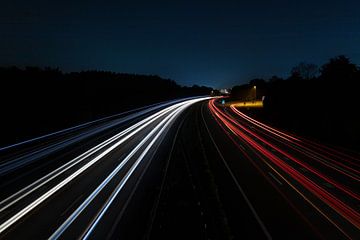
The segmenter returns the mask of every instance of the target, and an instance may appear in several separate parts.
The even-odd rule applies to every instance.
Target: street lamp
[[[254,101],[256,101],[256,86],[253,87],[254,91],[254,95],[255,95]]]

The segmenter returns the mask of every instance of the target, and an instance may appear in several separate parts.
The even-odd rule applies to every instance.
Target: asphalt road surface
[[[17,145],[0,149],[0,239],[214,239],[359,239],[359,159],[356,154],[340,151],[272,128],[245,115],[234,107],[225,108],[214,99],[194,98],[163,103],[87,124]]]

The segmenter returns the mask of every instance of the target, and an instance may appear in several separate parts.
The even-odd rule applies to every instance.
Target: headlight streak
[[[104,125],[99,126],[94,129],[88,129],[82,133],[65,139],[61,141],[57,141],[54,143],[36,150],[31,151],[14,159],[5,162],[0,164],[0,176],[8,173],[42,158],[43,157],[62,149],[75,143],[93,136],[98,133],[114,127],[123,123],[164,107],[178,103],[181,100],[174,100],[168,102],[157,104],[152,105],[129,111],[86,123],[80,125],[32,139],[16,144],[5,147],[0,149],[0,152],[23,145],[31,143],[37,141],[46,139],[50,137],[57,136],[61,136],[65,134],[73,132],[109,119],[113,119],[134,111],[138,110],[139,112],[134,113],[128,116],[126,116],[120,119],[115,119]]]
[[[156,120],[192,100],[178,103],[156,113],[134,125],[109,139],[98,145],[50,173],[14,194],[1,202],[1,205],[8,204],[0,209],[3,211],[47,183],[70,169],[95,153],[97,153],[101,150],[104,150],[99,154],[90,161],[52,188],[15,214],[0,225],[0,234],[6,230],[16,222],[42,203],[43,202],[82,173],[97,162],[103,157],[112,151],[127,140]],[[120,138],[126,134],[129,134],[122,138]]]
[[[53,240],[58,239],[75,220],[82,212],[95,198],[113,178],[149,139],[157,132],[160,127],[162,127],[158,134],[156,136],[142,153],[135,163],[132,166],[125,176],[118,185],[115,190],[104,205],[100,211],[97,215],[96,218],[89,227],[84,237],[85,238],[89,237],[91,233],[104,214],[115,198],[127,181],[133,172],[151,147],[161,134],[177,115],[184,109],[194,103],[198,101],[205,100],[203,99],[199,99],[186,102],[186,103],[175,110],[159,123],[121,162],[86,199],[66,220],[49,238]]]
[[[116,188],[110,197],[104,205],[98,214],[96,218],[92,223],[85,234],[82,239],[88,239],[95,228],[110,206],[116,197],[120,192],[126,183],[143,159],[147,153],[154,144],[159,138],[164,131],[176,118],[183,110],[192,104],[193,103],[190,103],[186,105],[177,110],[165,119],[164,119],[162,123],[158,124],[163,127],[160,130],[152,140],[147,146],[145,150],[143,151],[126,175],[121,181]],[[156,132],[155,130],[153,134]]]
[[[17,143],[6,146],[0,148],[0,152],[13,148],[30,143],[40,140],[43,140],[50,137],[57,136],[71,132],[88,126],[97,123],[110,119],[119,117],[133,112],[140,111],[138,114],[142,115],[146,113],[146,112],[153,111],[157,109],[171,105],[185,100],[189,100],[194,98],[195,97],[191,97],[189,98],[172,100],[153,104],[146,106],[134,109],[124,112],[117,114],[92,121],[88,122],[75,126],[55,132],[47,134],[42,136],[27,140]],[[145,109],[146,110],[141,111],[143,109]]]
[[[5,210],[17,202],[33,192],[46,184],[52,180],[70,169],[75,166],[79,164],[90,156],[95,154],[104,148],[116,141],[123,136],[135,129],[137,129],[136,132],[126,137],[121,143],[122,143],[132,136],[137,132],[144,128],[154,121],[173,109],[177,107],[177,105],[167,108],[154,114],[128,128],[112,137],[108,139],[94,147],[77,157],[51,172],[29,185],[22,189],[0,202],[0,207],[10,201],[11,202],[6,205],[0,209],[0,213]],[[15,200],[11,201],[13,198]]]
[[[354,199],[355,203],[359,201],[359,195],[350,190],[316,170],[309,165],[304,163],[280,149],[264,139],[248,128],[238,123],[234,117],[227,113],[223,113],[214,103],[214,99],[209,102],[209,108],[215,118],[219,119],[232,133],[240,138],[240,140],[247,143],[252,148],[278,167],[298,183],[313,194],[320,200],[327,205],[359,230],[360,228],[360,217],[359,213],[337,197],[329,192],[312,180],[301,173],[258,143],[256,142],[258,141],[270,147],[288,158],[292,161],[309,170],[311,174],[315,174],[317,176],[333,185],[337,189],[344,192],[345,194]],[[239,116],[266,131],[269,135],[273,134],[293,144],[295,143],[302,143],[304,140],[279,131],[257,121],[245,115],[232,106],[232,110]],[[320,209],[320,206],[310,201],[303,192],[290,183],[284,176],[271,167],[273,171],[274,171],[298,193],[342,232],[348,237],[349,236],[344,229],[336,223],[337,221]],[[355,175],[355,180],[359,177]],[[286,139],[290,136],[292,139]]]

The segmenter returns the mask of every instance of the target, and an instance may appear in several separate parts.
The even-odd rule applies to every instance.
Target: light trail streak
[[[15,223],[26,215],[35,208],[81,174],[97,162],[102,158],[141,130],[148,126],[156,120],[163,116],[187,103],[192,102],[191,99],[187,101],[178,103],[171,106],[154,114],[140,122],[102,143],[76,158],[69,163],[56,170],[16,193],[3,201],[1,202],[4,203],[15,198],[21,194],[28,195],[33,191],[33,186],[36,189],[58,176],[62,173],[88,157],[99,150],[106,147],[102,152],[62,181],[22,209],[15,214],[0,225],[0,233],[2,233]],[[7,208],[25,197],[22,195],[8,204],[8,205],[2,208]],[[113,141],[118,141],[109,147],[107,146],[114,142]],[[129,133],[125,137],[121,138],[125,133]],[[41,181],[45,182],[40,183]]]
[[[2,147],[0,147],[0,152],[3,151],[30,143],[40,140],[43,140],[47,138],[64,134],[83,128],[96,123],[115,118],[134,112],[141,111],[139,114],[142,115],[148,112],[156,110],[182,101],[187,100],[193,99],[193,97],[188,98],[172,100],[153,104],[146,106],[134,109],[128,111],[98,119],[75,126],[58,131],[41,136],[27,140],[17,143]]]
[[[36,150],[31,151],[14,159],[5,162],[0,164],[0,176],[8,174],[10,172],[27,165],[48,155],[72,145],[83,140],[91,137],[99,133],[144,115],[154,111],[158,110],[167,106],[175,104],[181,100],[174,100],[167,102],[151,105],[111,116],[83,124],[63,130],[36,138],[25,141],[20,143],[5,147],[0,149],[0,152],[16,147],[31,143],[40,140],[44,140],[50,137],[59,136],[73,132],[83,128],[97,124],[106,120],[114,119],[116,120],[111,120],[110,122],[97,127],[93,129],[88,129],[82,133],[76,135],[71,137],[66,138],[62,141],[58,141],[45,147],[42,147]],[[120,119],[116,119],[117,118],[132,112],[136,112],[132,114],[124,117]],[[191,100],[192,98],[187,99]]]
[[[225,114],[221,112],[219,112],[220,114],[232,123],[234,124],[239,128],[248,133],[252,136],[259,140],[263,143],[285,156],[302,167],[306,169],[317,176],[318,177],[333,185],[345,193],[349,194],[349,195],[357,200],[360,200],[360,196],[357,194],[352,192],[345,187],[328,177],[313,168],[307,164],[294,157],[266,140],[255,133],[249,129],[240,124],[235,120],[228,115]]]
[[[234,135],[238,137],[240,141],[244,142],[257,153],[266,158],[259,158],[267,163],[269,161],[284,172],[294,181],[301,185],[305,189],[313,194],[319,201],[324,203],[354,226],[358,231],[360,228],[360,215],[358,211],[351,207],[351,205],[345,202],[345,195],[354,199],[354,203],[359,202],[359,195],[351,190],[322,173],[312,167],[271,143],[267,140],[257,134],[248,127],[239,123],[232,115],[222,110],[215,105],[215,100],[211,100],[208,105],[211,112],[216,119],[220,120],[221,124],[224,124]],[[231,108],[237,115],[265,131],[273,138],[278,137],[284,140],[288,144],[296,142],[297,144],[304,142],[298,138],[284,133],[259,122],[245,115],[232,106]],[[300,190],[292,184],[281,174],[272,167],[270,168],[287,183],[319,212],[349,238],[348,232],[341,226],[336,218],[326,213],[326,209],[322,209],[320,205],[310,201],[306,192]],[[344,193],[337,196],[322,187],[320,179],[329,183],[337,190]],[[298,165],[308,170],[305,175],[296,169]],[[285,161],[275,154],[280,154],[289,158]],[[264,144],[275,150],[274,153],[264,147]],[[292,166],[285,162],[289,160],[297,164]]]
[[[253,152],[260,159],[272,170],[282,179],[287,183],[307,201],[308,201],[310,205],[314,206],[316,209],[316,206],[310,201],[293,185],[282,175],[271,165],[269,164],[263,156],[254,149],[250,148],[251,149],[245,149],[243,145],[249,146],[245,141],[243,144],[239,144],[235,137],[237,137],[236,133],[231,130],[229,132],[227,127],[222,123],[220,119],[217,118],[213,112],[211,112],[220,127],[234,144],[238,148],[242,154],[258,171],[276,190],[288,203],[311,228],[317,233],[321,236],[315,228],[314,228],[312,223],[306,218],[302,212],[298,210],[292,202],[281,190],[278,185],[271,181],[266,173],[259,165],[255,159],[249,155],[249,150]],[[318,209],[317,210],[326,218],[331,222],[325,214]],[[229,133],[232,132],[233,134]]]
[[[338,154],[329,153],[328,149],[329,148],[323,145],[311,142],[311,146],[315,145],[320,146],[327,149],[322,151],[318,146],[315,151],[308,147],[309,144],[307,144],[308,140],[303,139],[305,138],[295,137],[296,141],[291,141],[285,138],[288,142],[282,142],[293,149],[309,155],[314,155],[319,157],[315,159],[328,166],[358,181],[360,181],[359,175],[360,171],[356,170],[355,168],[360,166],[359,164],[352,162],[345,158],[345,159],[341,156],[347,156],[346,154],[342,154],[338,152]],[[263,124],[248,116],[241,112],[232,105],[231,108],[235,114],[266,131],[275,135],[283,138],[282,135],[286,136],[290,136],[290,135],[270,127],[267,125]],[[339,159],[338,161],[325,155],[319,152],[325,152],[331,156]],[[351,166],[346,165],[342,162],[346,162],[351,164]],[[278,140],[274,136],[267,135],[276,140]],[[321,159],[327,159],[325,160],[332,162],[330,163],[326,162]],[[346,167],[347,172],[342,169]],[[296,148],[290,144],[294,144],[297,148]],[[315,156],[309,156],[313,158]],[[351,157],[353,159],[357,158]]]
[[[79,164],[86,159],[100,151],[102,149],[108,146],[130,132],[136,129],[136,131],[129,135],[121,141],[118,145],[124,142],[138,132],[165,114],[175,108],[179,105],[175,105],[173,106],[158,112],[137,123],[103,142],[94,147],[77,157],[51,172],[29,185],[22,189],[0,202],[0,206],[1,206],[15,198],[17,198],[0,209],[0,212],[5,210],[36,190],[40,188],[50,181],[64,173],[73,167]]]
[[[172,121],[177,117],[180,112],[192,104],[198,101],[205,100],[201,99],[199,100],[194,100],[187,102],[171,113],[156,126],[121,162],[106,178],[88,197],[68,218],[52,235],[49,239],[58,239],[83,211],[95,198],[113,178],[137,152],[160,128],[160,130],[158,133],[148,145],[124,177],[117,186],[94,220],[88,228],[84,237],[84,239],[87,239],[114,200],[144,157],[149,150],[155,142]]]
[[[110,197],[107,201],[103,206],[101,210],[98,214],[96,218],[92,223],[86,232],[82,239],[88,239],[95,228],[110,206],[122,189],[135,170],[144,158],[150,149],[159,138],[164,131],[176,118],[182,111],[190,105],[192,104],[192,103],[182,106],[182,107],[172,114],[170,115],[159,124],[159,126],[163,126],[162,127],[155,137],[152,140],[146,147],[146,149],[144,150],[128,172],[118,185]],[[153,134],[156,132],[154,130]]]

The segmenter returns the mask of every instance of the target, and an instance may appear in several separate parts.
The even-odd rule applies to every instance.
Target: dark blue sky
[[[236,83],[243,83],[255,77],[269,77],[273,75],[287,76],[293,66],[302,61],[314,63],[320,65],[333,56],[344,54],[351,58],[353,62],[360,64],[360,0],[342,0],[332,1],[300,0],[264,1],[257,0],[239,1],[149,1],[114,1],[46,1],[12,0],[2,2],[0,9],[0,65],[31,65],[59,67],[66,71],[96,69],[135,73],[156,74],[173,79],[184,85],[200,84],[216,87],[229,87]]]

